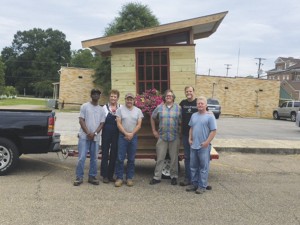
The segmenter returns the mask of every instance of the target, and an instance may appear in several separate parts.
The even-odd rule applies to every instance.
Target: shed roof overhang
[[[82,48],[90,48],[97,53],[104,54],[110,51],[111,47],[118,46],[126,44],[135,42],[137,43],[142,40],[151,39],[156,39],[162,37],[167,37],[174,36],[173,41],[182,42],[183,35],[181,34],[185,33],[189,35],[188,39],[189,39],[188,44],[193,44],[194,40],[208,37],[215,32],[222,21],[228,12],[228,11],[219,13],[205,16],[182,21],[166,24],[154,27],[130,32],[126,32],[111,36],[107,36],[88,40],[82,41]]]

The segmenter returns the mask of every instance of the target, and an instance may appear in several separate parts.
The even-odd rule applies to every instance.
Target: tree
[[[129,3],[122,6],[122,10],[119,12],[119,16],[115,18],[113,22],[109,24],[109,25],[105,30],[105,36],[113,35],[145,28],[150,27],[158,26],[159,22],[157,18],[153,15],[149,7],[140,3]],[[95,78],[94,82],[103,88],[104,93],[107,93],[111,88],[111,63],[110,58],[103,58],[100,64],[98,64],[94,78]]]
[[[44,30],[37,28],[27,31],[19,31],[15,34],[11,47],[5,47],[1,53],[6,67],[5,74],[6,84],[15,87],[21,93],[26,89],[26,94],[36,94],[40,96],[40,94],[35,91],[38,89],[38,82],[46,82],[48,85],[47,90],[52,88],[52,82],[56,82],[59,81],[59,76],[58,71],[61,65],[69,63],[71,57],[70,42],[66,41],[66,36],[61,31],[50,29]]]
[[[1,56],[0,58],[0,95],[2,95],[4,91],[5,84],[5,80],[4,75],[5,75],[4,70],[5,72],[5,66],[3,62],[2,61]]]
[[[97,62],[98,64],[101,60],[99,56],[95,55],[93,55],[91,50],[89,49],[81,49],[77,51],[76,50],[72,51],[71,61],[70,62],[70,66],[74,67],[89,68],[96,68]]]

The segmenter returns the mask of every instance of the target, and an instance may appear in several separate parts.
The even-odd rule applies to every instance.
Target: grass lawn
[[[4,106],[21,105],[36,105],[45,106],[46,104],[46,100],[44,99],[25,98],[17,98],[13,99],[1,99],[0,102],[0,106]]]

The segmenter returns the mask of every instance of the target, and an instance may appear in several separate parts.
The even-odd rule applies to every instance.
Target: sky
[[[263,58],[261,68],[264,76],[266,71],[273,69],[275,60],[279,57],[289,57],[300,58],[300,7],[299,0],[280,1],[276,0],[253,0],[249,1],[237,0],[144,0],[137,1],[105,0],[21,0],[2,0],[0,10],[0,52],[5,47],[10,47],[17,31],[26,31],[36,28],[46,29],[50,28],[63,32],[66,36],[66,40],[71,42],[71,50],[77,50],[82,49],[81,41],[104,36],[104,31],[118,14],[124,4],[131,2],[138,2],[148,6],[161,24],[175,22],[227,11],[228,13],[215,33],[208,38],[196,40],[195,66],[197,74],[206,75],[213,75],[233,77],[257,76],[259,58]]]

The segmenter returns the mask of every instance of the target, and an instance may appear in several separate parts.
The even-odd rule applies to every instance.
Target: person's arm
[[[202,143],[201,142],[201,147],[206,148],[208,147],[211,141],[212,141],[216,134],[216,130],[212,130],[214,131],[211,131],[206,141]]]
[[[194,128],[190,127],[189,132],[189,144],[192,145],[193,141],[192,135],[193,131],[193,129]]]
[[[79,118],[79,123],[81,127],[84,132],[85,133],[86,133],[88,139],[91,140],[94,138],[95,134],[93,132],[89,131],[86,125],[85,120],[84,118],[80,117]]]
[[[127,133],[122,124],[121,118],[119,117],[116,118],[117,126],[120,132],[126,136]]]
[[[100,133],[100,132],[102,129],[104,125],[104,122],[101,122],[97,128],[94,133],[98,133],[96,134]]]
[[[154,137],[158,139],[159,138],[159,134],[157,130],[156,129],[155,120],[151,117],[150,116],[150,121],[152,130]]]
[[[133,133],[129,133],[133,135],[132,136],[130,139],[132,139],[135,134],[141,129],[142,122],[142,118],[139,118],[137,122],[137,124],[133,131],[131,132]]]

